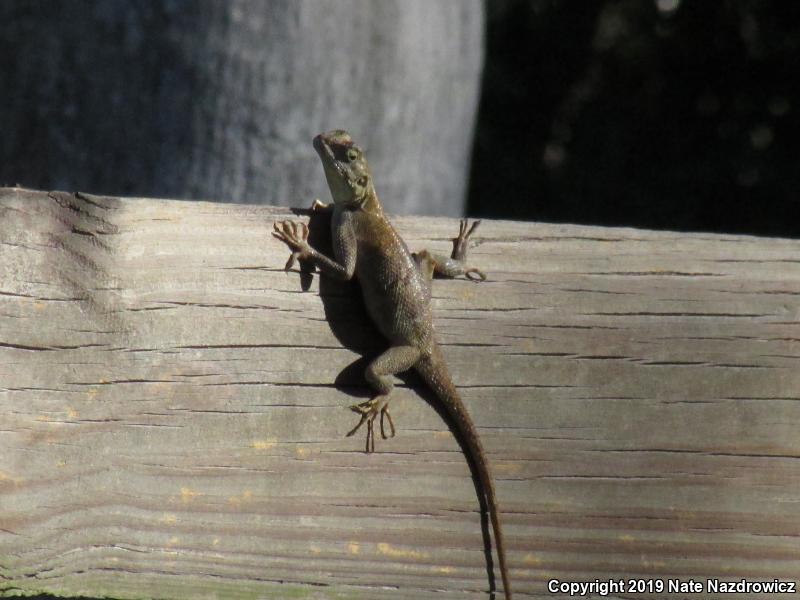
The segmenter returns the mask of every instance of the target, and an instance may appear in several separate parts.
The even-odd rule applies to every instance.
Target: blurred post
[[[390,212],[457,215],[463,211],[483,55],[483,5],[481,0],[270,0],[138,2],[115,0],[34,3],[13,0],[0,3],[0,86],[4,95],[0,107],[0,184],[18,184],[47,189],[74,189],[107,194],[173,197],[305,206],[327,189],[310,142],[314,134],[332,128],[347,128],[367,150],[384,200]]]

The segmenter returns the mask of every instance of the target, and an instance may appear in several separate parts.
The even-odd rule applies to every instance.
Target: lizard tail
[[[506,563],[504,540],[500,522],[493,478],[491,476],[487,459],[474,424],[463,403],[451,379],[439,346],[435,345],[430,357],[423,357],[415,367],[425,381],[438,397],[454,422],[470,456],[468,457],[474,466],[486,500],[490,517],[503,585],[505,600],[512,600],[512,595]]]

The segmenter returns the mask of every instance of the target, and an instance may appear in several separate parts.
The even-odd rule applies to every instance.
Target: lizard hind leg
[[[421,353],[419,349],[410,345],[397,345],[389,348],[369,365],[365,372],[365,376],[368,382],[377,394],[368,401],[351,406],[351,410],[360,414],[361,418],[357,424],[346,436],[353,436],[366,422],[367,428],[366,453],[374,452],[375,439],[374,428],[374,420],[380,415],[380,429],[382,439],[395,436],[395,428],[391,416],[388,411],[389,398],[394,386],[392,379],[393,375],[407,370],[414,366],[419,360]],[[389,427],[389,434],[386,433],[385,421]]]
[[[480,220],[474,221],[470,227],[468,219],[461,219],[458,236],[452,239],[453,247],[450,258],[423,250],[413,255],[418,267],[427,280],[431,279],[434,273],[444,278],[455,278],[462,275],[473,281],[485,281],[486,275],[479,269],[468,265],[466,261],[470,237],[480,224]]]

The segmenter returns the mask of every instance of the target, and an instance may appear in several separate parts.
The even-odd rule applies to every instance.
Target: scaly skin
[[[458,237],[454,238],[451,257],[442,257],[423,251],[413,255],[385,216],[374,187],[373,179],[363,152],[345,131],[335,130],[315,137],[314,146],[322,162],[334,202],[332,206],[315,201],[311,209],[333,211],[331,220],[334,260],[320,253],[308,245],[308,226],[290,221],[276,222],[273,234],[293,250],[286,267],[287,271],[298,260],[312,260],[323,274],[344,280],[357,276],[369,314],[378,328],[392,345],[369,365],[364,375],[377,394],[370,401],[351,407],[362,416],[359,422],[347,435],[353,435],[365,422],[367,426],[366,452],[374,451],[374,421],[379,415],[381,436],[387,438],[384,420],[388,422],[390,438],[396,432],[388,410],[389,397],[393,388],[392,375],[414,368],[418,371],[446,408],[464,442],[486,498],[492,524],[506,600],[512,599],[493,479],[476,429],[452,381],[441,351],[435,339],[430,303],[430,281],[434,272],[447,277],[463,275],[471,279],[486,279],[482,272],[465,264],[468,241],[480,221],[469,227],[466,220],[462,221]]]

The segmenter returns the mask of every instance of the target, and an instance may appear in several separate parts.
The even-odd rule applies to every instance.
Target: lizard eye
[[[354,161],[358,159],[359,157],[359,151],[355,148],[349,148],[347,151],[346,156],[349,161]]]
[[[362,188],[366,188],[369,182],[369,177],[365,175],[361,175],[356,181],[357,185]]]

